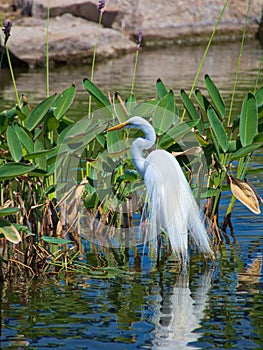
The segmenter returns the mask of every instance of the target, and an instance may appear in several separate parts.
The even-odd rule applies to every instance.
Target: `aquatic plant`
[[[0,194],[1,198],[0,217],[0,269],[9,270],[9,274],[26,267],[28,274],[72,272],[80,267],[79,259],[83,252],[83,240],[92,242],[90,250],[97,257],[94,263],[81,268],[89,274],[100,274],[99,268],[103,259],[122,265],[127,264],[127,249],[133,247],[135,258],[140,255],[135,243],[135,234],[131,229],[134,224],[134,214],[140,215],[143,204],[143,185],[141,177],[134,168],[127,150],[131,139],[141,134],[130,132],[128,140],[126,132],[117,130],[105,135],[105,129],[117,121],[121,123],[133,116],[140,116],[151,122],[157,135],[157,147],[176,155],[191,185],[197,200],[204,205],[204,210],[211,223],[210,228],[215,240],[219,241],[228,236],[224,233],[231,224],[231,216],[236,198],[256,214],[260,212],[260,198],[245,176],[250,172],[249,163],[254,151],[263,146],[263,87],[258,87],[258,78],[253,92],[248,92],[244,97],[240,113],[232,116],[233,94],[230,106],[226,106],[214,80],[207,74],[204,78],[206,91],[202,91],[195,86],[215,31],[212,35],[200,65],[190,93],[181,90],[181,105],[176,105],[173,91],[167,87],[159,77],[156,82],[156,97],[138,102],[134,95],[134,88],[138,57],[142,41],[142,33],[139,34],[135,49],[135,62],[130,94],[123,100],[119,92],[106,95],[93,81],[96,51],[102,15],[105,9],[105,2],[100,1],[98,7],[100,14],[90,79],[84,77],[83,85],[89,95],[88,104],[88,117],[73,121],[68,115],[76,93],[74,83],[61,93],[50,96],[47,79],[47,97],[33,108],[24,94],[18,98],[10,57],[9,66],[16,93],[16,103],[14,107],[0,113],[0,138],[1,142],[0,177]],[[223,191],[232,191],[233,196],[230,201],[221,230],[218,214]],[[8,57],[7,41],[10,35],[11,24],[7,24],[4,29],[6,52]],[[118,247],[125,247],[121,253],[117,253],[109,243],[113,237]],[[91,99],[97,104],[98,110],[91,110]],[[97,245],[101,245],[105,255],[101,258]],[[80,230],[85,216],[86,233]],[[224,6],[216,25],[216,29],[224,11]],[[244,30],[241,48],[246,34]],[[79,210],[81,204],[84,215]],[[227,115],[227,108],[232,112]]]

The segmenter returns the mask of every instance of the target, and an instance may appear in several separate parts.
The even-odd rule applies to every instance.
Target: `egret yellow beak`
[[[124,122],[122,123],[121,123],[117,125],[107,129],[106,132],[116,130],[123,128],[129,124],[128,122]]]

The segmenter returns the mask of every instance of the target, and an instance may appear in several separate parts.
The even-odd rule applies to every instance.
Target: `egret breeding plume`
[[[175,255],[181,264],[184,265],[188,262],[188,240],[189,234],[200,251],[212,257],[213,253],[211,249],[209,238],[201,219],[199,209],[193,195],[189,184],[178,162],[174,156],[168,152],[160,149],[152,151],[145,159],[143,151],[149,149],[155,144],[156,136],[154,129],[149,122],[140,117],[136,116],[129,119],[125,122],[110,128],[106,131],[116,130],[122,128],[135,128],[140,130],[145,134],[145,138],[139,137],[133,141],[131,148],[132,160],[137,170],[143,178],[146,186],[147,194],[147,199],[143,210],[142,219],[144,222],[145,233],[144,242],[151,241],[157,248],[161,232],[166,233],[169,239],[172,250]]]

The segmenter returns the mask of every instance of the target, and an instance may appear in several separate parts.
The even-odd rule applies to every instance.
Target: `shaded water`
[[[263,245],[262,214],[256,216],[237,202],[233,214],[234,233],[230,238],[231,244],[222,244],[218,251],[218,259],[215,266],[206,266],[198,261],[198,256],[193,254],[188,275],[179,276],[175,262],[171,259],[158,269],[153,269],[145,257],[141,270],[135,269],[131,256],[130,265],[125,268],[127,272],[108,279],[90,278],[81,276],[66,280],[46,279],[36,279],[25,284],[7,284],[0,286],[1,300],[1,349],[105,349],[263,349],[263,316],[262,275],[249,277],[247,283],[241,283],[239,273],[262,254]],[[174,89],[177,99],[181,88],[189,91],[202,55],[204,51],[204,47],[171,47],[155,51],[142,51],[139,62],[135,94],[141,98],[155,96],[154,87],[156,79],[160,76],[167,86]],[[210,74],[222,93],[227,106],[232,91],[239,46],[232,43],[212,47],[198,83],[201,89],[204,85],[202,76],[206,73]],[[106,91],[119,90],[123,97],[127,96],[131,85],[133,56],[126,56],[119,59],[107,61],[96,66],[95,82]],[[68,68],[64,67],[50,72],[50,83],[51,91],[61,91],[75,81],[78,89],[76,101],[71,111],[72,116],[85,115],[87,108],[87,95],[81,86],[81,79],[90,74],[89,67]],[[235,110],[239,108],[245,93],[250,89],[253,91],[262,50],[256,41],[246,45],[242,58],[235,102]],[[16,72],[19,91],[25,93],[33,105],[45,95],[44,72],[38,70],[27,72]],[[11,83],[3,78],[0,82],[0,103],[1,109],[12,105],[14,100]],[[263,196],[263,183],[262,174],[250,177],[251,182],[255,185],[260,195]],[[253,157],[253,167],[263,164],[262,150]],[[227,193],[222,203],[222,215],[228,202]],[[259,82],[263,84],[262,75]]]

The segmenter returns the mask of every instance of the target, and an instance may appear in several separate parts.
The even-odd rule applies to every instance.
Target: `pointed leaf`
[[[44,100],[32,110],[25,122],[25,127],[30,131],[32,131],[36,126],[40,124],[47,113],[49,109],[52,105],[56,97],[56,94],[53,95],[49,97]]]
[[[217,141],[221,147],[224,152],[226,152],[228,148],[228,140],[227,135],[222,123],[219,119],[216,113],[212,107],[209,107],[208,110],[208,118],[214,134],[216,138]]]
[[[36,151],[32,153],[30,153],[24,156],[25,161],[26,160],[30,160],[38,158],[44,158],[45,156],[50,154],[50,153],[54,152],[54,150],[58,151],[58,148],[53,148],[49,150],[44,150]]]
[[[196,89],[195,92],[195,97],[201,108],[203,112],[207,113],[208,108],[210,105],[209,101],[207,99],[201,92],[199,89]]]
[[[251,144],[252,143],[254,138],[258,131],[258,113],[257,109],[255,96],[251,93],[248,93],[244,99],[241,111],[240,120],[240,138],[242,146],[246,146]]]
[[[12,215],[16,213],[21,210],[21,208],[15,207],[8,207],[6,208],[0,209],[0,217],[5,216]]]
[[[42,236],[41,239],[45,242],[51,244],[59,245],[63,244],[74,243],[70,240],[64,239],[56,237],[44,236]]]
[[[181,90],[181,98],[185,108],[187,112],[192,120],[200,120],[200,117],[197,110],[196,109],[193,103],[189,97],[184,90]]]
[[[84,78],[83,81],[83,85],[85,88],[91,95],[92,96],[99,107],[108,107],[112,111],[111,105],[109,100],[105,94],[91,81],[87,78]]]
[[[0,219],[0,233],[2,233],[5,237],[5,238],[11,242],[16,244],[20,242],[21,241],[21,237],[18,231],[10,222],[6,220]]]
[[[9,125],[7,129],[7,143],[12,157],[15,162],[19,162],[21,160],[22,156],[22,149],[21,144],[14,128],[12,125]]]
[[[263,146],[261,145],[263,144],[257,143],[258,144],[255,143],[248,145],[244,147],[243,147],[234,153],[231,158],[232,160],[237,159],[239,159],[248,155],[252,153],[257,149]]]
[[[15,124],[15,130],[18,137],[23,146],[25,147],[28,152],[33,152],[34,148],[34,144],[32,138],[30,137],[30,133],[27,132],[21,125],[17,124]]]
[[[0,167],[0,181],[13,178],[17,176],[20,176],[29,173],[35,169],[36,169],[36,166],[23,164],[21,163],[7,163],[1,166]]]
[[[158,78],[156,82],[156,88],[157,94],[159,99],[161,99],[168,94],[168,90],[160,78]]]
[[[230,176],[229,177],[230,183],[230,187],[233,194],[239,201],[254,213],[256,214],[260,214],[260,211],[258,199],[256,194],[252,186],[248,183],[246,181],[240,180],[234,177]]]
[[[159,146],[162,148],[166,149],[179,140],[186,134],[193,131],[190,130],[199,123],[199,119],[194,121],[190,121],[185,123],[177,123],[175,126],[168,130],[168,132],[162,136],[159,142]]]
[[[256,91],[255,96],[257,104],[258,105],[262,105],[263,103],[263,86],[262,86]]]
[[[205,84],[210,97],[221,119],[223,119],[225,115],[225,106],[222,98],[219,91],[212,80],[209,75],[205,75]]]
[[[156,129],[156,133],[159,135],[164,133],[177,121],[178,117],[175,113],[175,105],[174,94],[172,90],[170,90],[160,101],[157,105],[155,110],[154,110],[152,118],[153,120],[153,127]]]
[[[52,108],[54,108],[54,116],[55,116],[57,120],[60,120],[65,114],[71,105],[74,99],[75,95],[75,84],[72,84],[72,86],[63,91],[54,102],[52,105]]]
[[[136,104],[136,100],[134,95],[133,94],[129,94],[129,95],[125,101],[125,105],[128,112],[128,113],[132,113],[130,112],[135,108]]]

